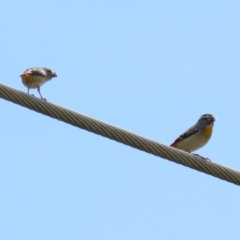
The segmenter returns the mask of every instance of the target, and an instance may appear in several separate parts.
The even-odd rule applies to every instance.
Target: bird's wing
[[[33,76],[40,76],[45,77],[46,75],[45,71],[43,69],[39,68],[31,68],[27,69],[24,73],[27,73]]]
[[[173,144],[171,144],[171,146],[191,136],[195,134],[199,131],[196,126],[195,124],[194,126],[193,126],[186,131],[182,134],[175,140]]]

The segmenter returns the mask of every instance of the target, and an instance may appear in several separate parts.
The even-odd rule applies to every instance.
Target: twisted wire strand
[[[140,150],[163,158],[196,170],[235,184],[240,186],[240,172],[226,167],[213,162],[209,162],[189,153],[173,148],[130,132],[92,118],[83,115],[35,97],[21,91],[14,89],[0,83],[0,98],[7,100],[27,108],[72,125],[80,128],[108,138]]]

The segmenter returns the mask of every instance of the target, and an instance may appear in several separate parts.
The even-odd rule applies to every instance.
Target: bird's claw
[[[193,155],[194,155],[201,158],[203,160],[208,161],[206,162],[211,162],[211,160],[209,158],[201,156],[202,155],[196,154],[193,153]]]

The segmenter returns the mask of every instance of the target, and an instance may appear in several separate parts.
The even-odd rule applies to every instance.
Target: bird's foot
[[[208,162],[210,162],[212,161],[208,158],[201,156],[202,155],[191,153],[194,155],[199,157],[204,160]]]

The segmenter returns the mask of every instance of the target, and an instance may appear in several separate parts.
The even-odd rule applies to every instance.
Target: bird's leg
[[[29,93],[29,87],[28,89],[28,95]],[[31,94],[31,96],[34,96],[34,94]]]
[[[37,89],[40,95],[41,99],[45,100],[47,99],[43,98],[40,92],[40,87],[38,85]]]
[[[43,98],[40,91],[40,87],[38,85],[37,90],[39,93],[42,100]]]

